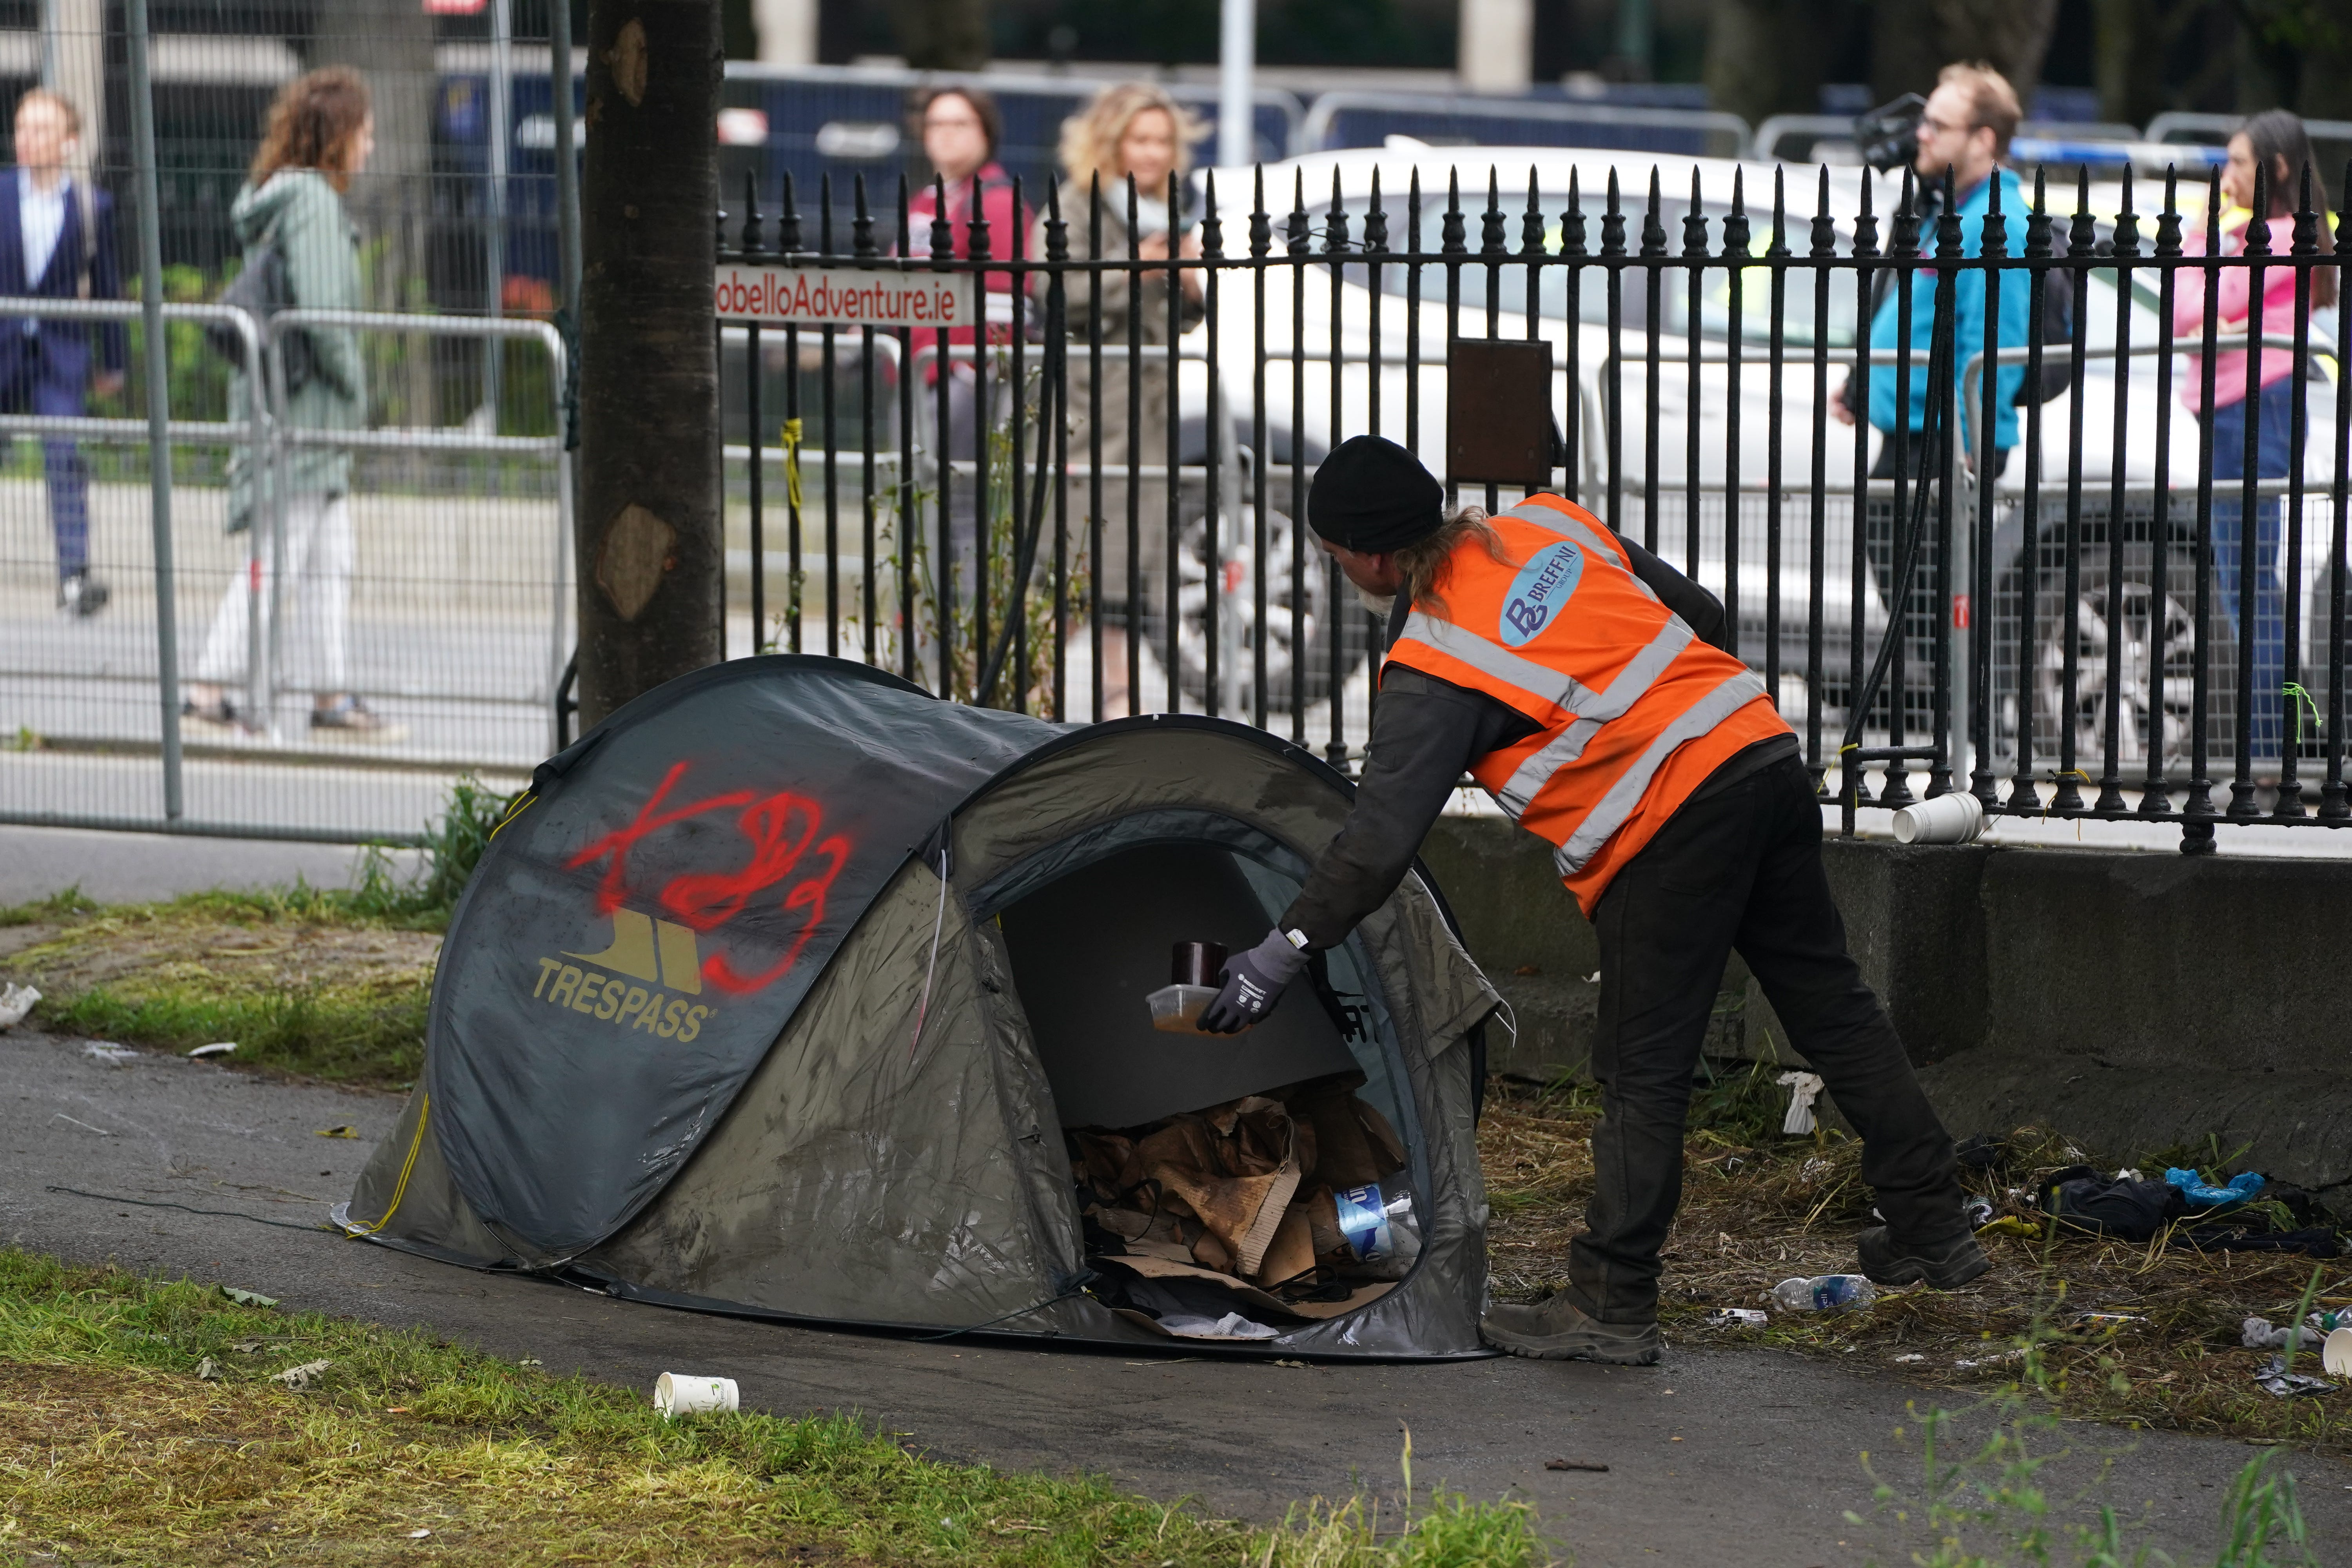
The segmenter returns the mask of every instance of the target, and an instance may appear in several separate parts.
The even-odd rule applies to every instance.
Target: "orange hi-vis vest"
[[[1482,540],[1467,540],[1451,557],[1439,604],[1414,605],[1389,661],[1487,694],[1542,726],[1537,734],[1477,759],[1471,773],[1517,824],[1557,845],[1556,868],[1589,917],[1612,877],[1719,765],[1748,745],[1790,731],[1759,678],[1736,658],[1705,644],[1639,580],[1622,543],[1585,510],[1553,495],[1538,494],[1491,520],[1514,565],[1495,562]]]

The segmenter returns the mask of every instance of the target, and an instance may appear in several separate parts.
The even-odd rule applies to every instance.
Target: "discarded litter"
[[[314,1135],[327,1138],[348,1139],[356,1139],[362,1136],[355,1127],[345,1124],[318,1131]]]
[[[0,986],[0,1029],[10,1028],[22,1022],[41,999],[42,994],[37,988],[8,984]]]
[[[1924,1353],[1912,1352],[1895,1356],[1893,1360],[1895,1364],[1909,1365],[1914,1364],[1924,1364],[1928,1359]]]
[[[1545,1462],[1546,1470],[1606,1473],[1611,1469],[1607,1463],[1560,1458],[1551,1458]]]
[[[279,1305],[278,1299],[271,1298],[241,1289],[224,1286],[220,1288],[224,1295],[232,1301],[241,1305],[270,1308]]]
[[[2077,1314],[2073,1321],[2073,1327],[2079,1331],[2118,1331],[2126,1326],[2147,1321],[2139,1315],[2095,1311],[2084,1311]]]
[[[1974,795],[1961,790],[1904,807],[1895,813],[1891,829],[1898,844],[1962,844],[1973,842],[1983,830],[1987,816],[1982,804]]]
[[[1769,1291],[1769,1298],[1787,1311],[1831,1311],[1868,1306],[1878,1298],[1878,1289],[1865,1276],[1850,1274],[1786,1279]]]
[[[2321,1378],[2288,1371],[2285,1356],[2273,1356],[2257,1369],[2253,1378],[2258,1386],[2275,1396],[2287,1397],[2319,1394],[2335,1392],[2337,1385]]]
[[[2242,1344],[2248,1349],[2278,1351],[2310,1350],[2336,1331],[2335,1313],[2311,1312],[2300,1324],[2273,1325],[2264,1318],[2249,1317],[2242,1321]]]
[[[1272,1364],[1281,1367],[1302,1370],[1307,1370],[1309,1364],[1302,1361],[1286,1359],[1276,1359]]]
[[[1385,1293],[1412,1269],[1422,1246],[1414,1196],[1399,1178],[1405,1150],[1385,1117],[1355,1092],[1360,1074],[1328,1076],[1129,1129],[1066,1128],[1089,1265],[1105,1276],[1093,1293],[1136,1326],[1178,1337],[1263,1340],[1354,1310]]]
[[[91,1041],[83,1046],[82,1054],[86,1057],[110,1066],[121,1066],[137,1060],[138,1053],[131,1048],[115,1042]]]
[[[666,1420],[698,1413],[731,1412],[739,1410],[739,1394],[736,1382],[732,1378],[665,1373],[657,1378],[654,1392],[654,1407]]]
[[[1976,1232],[1979,1236],[2006,1236],[2027,1239],[2038,1239],[2043,1235],[2042,1226],[2017,1215],[2003,1215],[1979,1226]]]
[[[237,1049],[236,1042],[215,1042],[195,1047],[185,1054],[191,1058],[205,1058],[230,1054]]]
[[[194,1373],[197,1379],[205,1381],[212,1381],[220,1380],[223,1376],[223,1371],[219,1363],[212,1357],[205,1357],[200,1360]]]
[[[1790,1071],[1780,1074],[1776,1082],[1791,1090],[1781,1130],[1784,1134],[1794,1135],[1809,1133],[1814,1131],[1816,1121],[1814,1105],[1823,1088],[1823,1079],[1817,1074],[1806,1071]]]
[[[2331,1376],[2352,1377],[2352,1327],[2336,1327],[2330,1331],[2322,1347],[2323,1370]]]
[[[433,1532],[429,1528],[420,1528],[406,1533],[405,1539],[414,1540],[423,1540],[430,1537]]]
[[[1958,1359],[1953,1363],[1956,1371],[1979,1370],[2007,1365],[2023,1361],[2029,1352],[2024,1347],[2020,1347],[1980,1357]]]
[[[1994,1206],[1989,1199],[1977,1195],[1968,1195],[1963,1201],[1962,1213],[1972,1229],[1979,1229],[1991,1224],[1995,1217]]]
[[[2198,1171],[2171,1167],[2166,1171],[2165,1182],[2180,1192],[2189,1206],[2196,1209],[2215,1209],[2233,1207],[2244,1203],[2260,1192],[2267,1180],[2259,1173],[2246,1173],[2231,1177],[2225,1185],[2217,1186],[2206,1182]]]
[[[1769,1323],[1769,1314],[1760,1310],[1743,1308],[1721,1308],[1707,1312],[1706,1321],[1713,1326],[1730,1329],[1761,1329]]]
[[[291,1367],[273,1375],[270,1380],[297,1392],[309,1388],[314,1380],[331,1367],[331,1361],[321,1359]]]

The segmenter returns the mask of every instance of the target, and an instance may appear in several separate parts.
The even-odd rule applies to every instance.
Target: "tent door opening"
[[[1368,1024],[1370,1009],[1343,995],[1320,971],[1292,986],[1266,1020],[1240,1037],[1199,1037],[1155,1030],[1144,998],[1168,981],[1173,946],[1207,940],[1238,952],[1260,941],[1297,889],[1296,879],[1220,844],[1153,842],[1118,849],[1035,888],[1002,910],[1000,922],[1019,995],[1063,1125],[1089,1264],[1109,1282],[1096,1292],[1139,1327],[1183,1338],[1257,1341],[1370,1304],[1410,1271],[1420,1240],[1410,1159],[1386,1062]]]

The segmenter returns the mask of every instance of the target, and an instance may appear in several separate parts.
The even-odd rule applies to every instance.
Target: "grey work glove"
[[[1196,1027],[1204,1034],[1234,1034],[1255,1026],[1276,1006],[1285,989],[1307,963],[1302,933],[1297,942],[1276,928],[1255,947],[1231,959],[1221,973],[1222,990],[1201,1014]]]

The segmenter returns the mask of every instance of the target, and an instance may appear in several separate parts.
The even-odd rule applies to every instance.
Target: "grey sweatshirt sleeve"
[[[1333,947],[1395,890],[1464,773],[1476,758],[1534,733],[1535,723],[1492,697],[1393,665],[1383,671],[1364,772],[1349,818],[1318,858],[1303,888],[1281,921],[1281,930],[1304,930],[1310,952]]]

